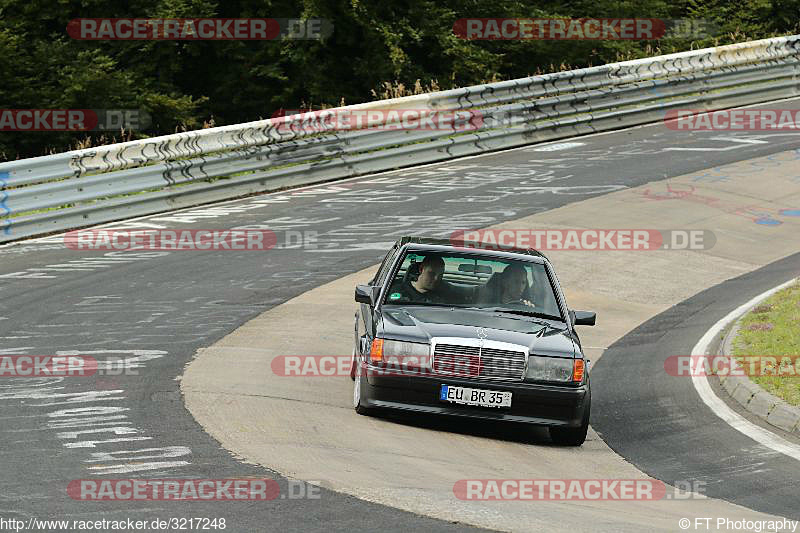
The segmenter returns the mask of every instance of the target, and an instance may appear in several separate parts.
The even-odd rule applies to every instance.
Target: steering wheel
[[[517,304],[530,307],[534,307],[534,305],[532,301],[524,298],[516,298],[518,299],[514,299],[502,302],[503,305],[513,304]]]

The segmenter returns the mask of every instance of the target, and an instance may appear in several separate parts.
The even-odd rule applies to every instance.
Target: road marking
[[[172,468],[191,465],[188,461],[157,461],[155,462],[140,462],[136,464],[110,465],[86,467],[88,470],[98,474],[124,474],[142,471],[157,470],[161,470],[167,468]]]
[[[759,443],[796,460],[800,461],[800,447],[784,439],[776,434],[748,421],[728,407],[713,391],[705,376],[692,376],[692,382],[696,390],[703,401],[715,414],[735,429]],[[691,355],[706,355],[708,349],[712,342],[726,326],[737,319],[763,300],[782,289],[796,282],[794,278],[757,296],[735,309],[712,326],[698,342],[692,350]]]
[[[540,147],[531,149],[531,151],[543,152],[556,151],[568,149],[586,145],[582,142],[565,142],[563,143],[558,143]]]
[[[741,147],[736,144],[768,144],[768,141],[758,139],[754,139],[731,137],[712,137],[706,140],[709,140],[734,143],[727,147],[720,148],[704,147],[700,148],[696,147],[668,147],[663,149],[663,151],[700,151],[704,152],[709,151],[716,151],[720,152],[734,150]]]
[[[752,138],[728,137],[712,137],[708,140],[714,140],[718,141],[739,143],[746,144],[768,144],[768,141]]]

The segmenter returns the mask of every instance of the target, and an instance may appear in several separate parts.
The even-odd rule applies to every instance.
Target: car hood
[[[576,347],[565,324],[551,321],[541,321],[522,316],[512,317],[495,312],[444,307],[409,307],[393,306],[382,310],[381,337],[414,342],[429,342],[432,337],[453,337],[478,339],[478,328],[484,328],[486,339],[526,346],[530,353],[564,357],[575,357]]]

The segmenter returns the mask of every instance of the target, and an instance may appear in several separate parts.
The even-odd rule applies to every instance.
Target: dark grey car
[[[595,313],[568,310],[558,281],[547,257],[533,250],[501,251],[458,247],[445,240],[405,237],[395,242],[370,284],[356,286],[355,299],[361,304],[356,314],[352,375],[354,382],[354,408],[361,415],[384,409],[515,422],[549,427],[553,442],[577,446],[584,442],[589,422],[591,395],[588,370],[575,325],[595,325]]]

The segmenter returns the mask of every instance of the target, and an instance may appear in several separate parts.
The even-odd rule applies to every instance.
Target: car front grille
[[[445,344],[436,344],[433,359],[433,369],[436,374],[457,377],[465,377],[492,380],[521,380],[524,372],[526,357],[525,351],[506,350],[473,345]]]

